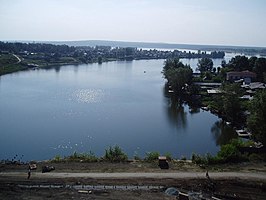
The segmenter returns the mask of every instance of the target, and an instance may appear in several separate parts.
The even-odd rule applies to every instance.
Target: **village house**
[[[249,84],[244,84],[240,86],[244,89],[245,89],[245,95],[241,97],[241,99],[245,99],[252,100],[254,95],[258,90],[262,90],[266,88],[266,84],[265,83],[257,82],[253,82]]]
[[[249,84],[256,79],[256,74],[247,70],[247,71],[238,72],[238,71],[227,72],[227,75],[226,80],[229,81],[233,82],[237,81],[241,81],[242,80],[245,84]]]
[[[253,82],[249,84],[244,84],[240,86],[245,89],[246,89],[246,92],[252,94],[254,94],[257,90],[261,90],[266,88],[266,84],[265,83],[257,82]]]

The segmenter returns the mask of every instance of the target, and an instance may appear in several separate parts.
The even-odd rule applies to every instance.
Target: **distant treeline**
[[[154,49],[158,48],[163,49],[189,49],[207,51],[220,51],[236,53],[241,53],[251,55],[266,55],[266,47],[258,47],[236,46],[214,45],[205,45],[183,44],[178,44],[162,43],[158,43],[136,42],[116,41],[96,40],[85,40],[81,41],[73,41],[47,42],[43,42],[46,43],[60,45],[65,44],[71,46],[103,46],[122,47],[126,47],[149,48]]]
[[[112,60],[122,60],[145,59],[164,59],[176,57],[183,58],[206,58],[204,57],[213,58],[224,58],[225,53],[221,51],[214,51],[210,53],[207,53],[199,50],[198,52],[185,51],[173,50],[173,51],[150,49],[150,50],[143,49],[139,49],[134,47],[122,47],[100,46],[91,47],[87,46],[76,46],[78,47],[63,45],[57,45],[42,43],[20,43],[16,42],[12,43],[6,42],[0,42],[0,49],[1,53],[12,53],[16,54],[23,55],[31,53],[40,54],[57,54],[57,56],[70,56],[76,58],[80,58],[81,61],[85,63],[91,62],[95,62],[95,60],[105,61]]]
[[[77,49],[75,47],[71,47],[67,45],[58,45],[39,43],[21,43],[17,42],[13,43],[5,42],[0,42],[0,50],[2,51],[6,51],[10,53],[18,53],[28,51],[26,52],[43,53],[68,53],[73,52]]]

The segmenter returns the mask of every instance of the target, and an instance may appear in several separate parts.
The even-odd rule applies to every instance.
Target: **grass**
[[[14,56],[11,54],[1,54],[0,57],[0,67],[6,67],[4,66],[14,64],[18,62],[18,59]]]
[[[9,64],[11,65],[7,65],[3,67],[0,67],[0,76],[5,74],[9,74],[14,72],[26,70],[29,68],[20,64]]]
[[[24,56],[22,62],[18,63],[18,59],[14,56],[11,54],[0,54],[0,75],[8,74],[11,73],[15,72],[30,69],[27,64],[33,64],[37,65],[41,68],[43,68],[51,66],[57,66],[71,64],[77,64],[81,63],[78,61],[72,57],[61,57],[57,59],[55,59],[51,58],[49,61],[44,58],[41,58],[42,54],[38,55]]]

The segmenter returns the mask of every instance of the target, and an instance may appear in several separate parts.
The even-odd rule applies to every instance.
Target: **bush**
[[[126,161],[128,160],[128,156],[124,153],[120,147],[116,145],[117,146],[111,147],[108,148],[110,149],[106,149],[105,152],[104,159],[108,161],[115,162],[121,162]]]
[[[133,158],[135,159],[133,160],[141,160],[141,158],[138,154],[138,151],[135,151],[134,154]]]
[[[172,160],[172,156],[171,153],[167,152],[168,153],[164,153],[166,154],[164,155],[168,161],[171,161]]]
[[[134,160],[136,160],[140,161],[141,159],[142,158],[137,155],[134,155],[133,159],[134,157]]]
[[[248,159],[240,153],[239,148],[239,147],[243,146],[243,142],[238,139],[232,139],[231,142],[225,145],[221,146],[221,148],[219,152],[217,154],[217,159],[221,162],[226,163],[230,162],[234,163],[238,162],[245,161]]]
[[[207,153],[206,156],[205,161],[206,159],[206,164],[217,164],[221,162],[217,156],[212,156],[211,154]]]
[[[98,160],[98,159],[94,154],[94,153],[90,151],[89,153],[79,153],[75,152],[71,155],[70,156],[65,158],[66,161],[74,162],[78,161],[78,162],[82,161],[83,162],[97,162]]]
[[[159,155],[160,156],[159,152],[147,152],[146,154],[145,161],[150,162],[154,162],[152,161],[158,160]]]
[[[62,159],[60,155],[56,155],[53,159],[52,162],[58,162],[62,161]]]
[[[241,140],[237,139],[233,139],[231,142],[225,145],[221,146],[221,148],[219,152],[218,152],[216,156],[212,156],[211,154],[207,154],[203,156],[196,154],[193,153],[192,156],[192,162],[196,164],[207,164],[231,163],[229,162],[234,163],[245,161],[249,160],[248,159],[246,156],[241,154],[239,150],[239,147],[244,145],[244,144]]]
[[[192,162],[196,164],[207,164],[207,161],[205,157],[203,156],[201,156],[198,154],[193,153],[192,156]]]
[[[238,153],[239,154],[238,150],[235,145],[230,144],[226,144],[226,145],[221,146],[221,148],[217,155],[217,156],[221,161],[226,162],[233,162],[237,161],[238,156],[239,157]]]

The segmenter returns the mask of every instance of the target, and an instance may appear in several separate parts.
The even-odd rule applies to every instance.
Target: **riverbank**
[[[196,53],[176,50],[172,51],[167,50],[163,51],[154,49],[146,50],[138,49],[134,47],[119,47],[113,48],[110,46],[97,46],[93,47],[85,46],[76,47],[64,45],[56,45],[40,43],[15,43],[1,42],[0,40],[0,75],[1,75],[33,68],[44,68],[52,66],[72,65],[94,63],[99,63],[111,61],[126,60],[130,61],[135,60],[160,59],[166,59],[172,57],[189,58],[187,59],[204,57],[213,58],[224,58],[225,54],[224,52],[215,51],[208,53],[199,51]]]
[[[31,70],[40,69],[38,68],[43,68],[60,67],[66,65],[75,65],[82,64],[82,62],[77,60],[72,57],[68,57],[58,58],[57,60],[51,61],[47,61],[44,59],[39,59],[41,58],[35,59],[31,59],[24,56],[20,56],[13,54],[1,54],[0,52],[0,76],[3,75],[12,73],[20,71]]]
[[[126,172],[130,173],[149,172],[162,172],[158,165],[157,161],[150,162],[134,160],[130,160],[126,162],[110,162],[106,161],[92,162],[60,162],[58,163],[50,161],[43,161],[35,162],[37,166],[36,172],[41,172],[42,166],[46,166],[46,165],[55,167],[55,172],[66,173],[72,172],[97,173],[113,173]],[[184,161],[182,160],[173,160],[168,162],[169,164],[169,169],[162,171],[169,172],[175,172],[179,171],[186,172],[206,172],[206,170],[214,172],[228,172],[232,171],[237,172],[259,172],[266,173],[266,162],[254,162],[232,163],[212,165],[208,165],[204,166],[193,163],[189,160]],[[0,166],[0,172],[23,172],[27,171],[28,164],[6,164],[2,163]]]
[[[21,199],[38,199],[42,198],[57,199],[69,199],[73,198],[80,199],[126,199],[159,199],[175,199],[175,197],[166,195],[164,192],[167,187],[174,187],[184,191],[196,191],[216,195],[225,196],[230,199],[265,199],[266,195],[266,163],[247,163],[228,165],[221,165],[214,167],[208,169],[210,179],[206,178],[206,169],[196,165],[188,161],[171,161],[169,170],[160,170],[157,162],[147,163],[149,162],[136,161],[121,163],[100,162],[94,163],[66,162],[68,163],[52,163],[47,161],[37,163],[37,170],[32,172],[29,181],[27,178],[27,165],[0,165],[0,177],[1,199],[15,199],[19,197]],[[54,165],[55,171],[48,173],[41,173],[41,166],[45,165]],[[135,187],[142,186],[139,188]]]

